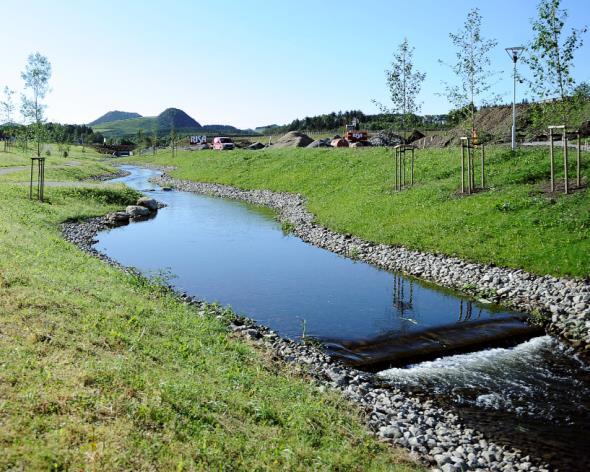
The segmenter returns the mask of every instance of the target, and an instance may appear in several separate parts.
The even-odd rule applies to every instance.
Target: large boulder
[[[334,138],[336,139],[332,139],[331,143],[330,143],[332,147],[349,147],[349,143],[347,140],[340,138]]]
[[[259,150],[265,148],[265,146],[263,143],[259,142],[254,142],[256,143],[250,144],[251,145],[247,146],[247,149],[254,150]]]
[[[418,140],[425,137],[425,135],[421,132],[418,130],[413,130],[409,137],[406,138],[406,143],[408,144]]]
[[[296,131],[291,131],[283,136],[274,144],[274,148],[305,147],[312,143],[313,139],[303,133]]]
[[[368,140],[372,146],[396,146],[403,143],[404,139],[400,136],[390,131],[384,130],[378,132],[375,136]]]
[[[308,148],[315,148],[326,147],[330,147],[330,141],[329,137],[324,139],[315,140],[306,147]]]
[[[149,216],[151,212],[150,211],[149,209],[143,206],[135,205],[129,205],[131,206],[127,206],[125,211],[129,214],[131,218],[139,218]]]
[[[116,225],[121,225],[129,223],[130,218],[130,214],[126,212],[119,211],[107,214],[107,219],[111,224]]]
[[[137,205],[143,207],[144,207],[151,211],[156,211],[158,208],[158,203],[155,199],[148,197],[142,197],[137,200]]]

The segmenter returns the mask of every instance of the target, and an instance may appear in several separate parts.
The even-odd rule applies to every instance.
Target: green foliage
[[[493,86],[492,79],[495,74],[491,68],[490,54],[497,44],[496,39],[485,39],[481,34],[482,17],[478,8],[472,8],[468,14],[462,30],[455,34],[450,32],[451,41],[456,50],[457,61],[450,66],[459,81],[458,85],[445,84],[445,93],[449,101],[458,109],[471,108],[471,130],[475,129],[475,110],[477,106],[497,102],[498,98],[494,95],[490,96]]]
[[[384,113],[389,114],[396,113],[401,114],[402,122],[402,129],[405,134],[410,118],[420,111],[421,105],[416,99],[419,93],[426,74],[415,69],[413,61],[413,56],[414,48],[410,46],[407,38],[404,38],[394,55],[390,70],[386,70],[386,82],[390,93],[391,107],[381,104],[374,100],[373,101],[381,110]]]
[[[46,131],[43,125],[44,119],[44,112],[46,105],[40,103],[45,97],[49,90],[49,80],[52,74],[51,65],[47,58],[38,52],[29,55],[26,67],[21,76],[25,83],[25,89],[30,91],[33,97],[27,97],[24,93],[21,98],[21,113],[25,121],[32,122],[32,127],[37,145],[37,156],[41,155],[41,144],[46,136]]]
[[[382,148],[342,149],[292,149],[251,151],[239,150],[221,155],[213,150],[196,153],[180,151],[173,162],[168,152],[156,158],[137,158],[136,162],[150,162],[160,165],[173,165],[178,168],[171,173],[178,178],[227,184],[243,188],[268,189],[302,194],[320,224],[342,233],[349,233],[374,242],[403,246],[419,250],[458,256],[468,260],[524,269],[533,273],[585,277],[590,274],[590,196],[586,190],[569,195],[547,196],[542,192],[550,176],[547,149],[523,149],[514,154],[505,147],[486,147],[486,179],[489,190],[467,197],[457,197],[460,184],[460,150],[456,148],[419,150],[416,154],[415,174],[417,185],[406,191],[393,193],[392,152]],[[590,156],[582,153],[582,174],[587,173],[590,166]],[[557,178],[563,178],[562,169],[558,165]],[[570,177],[575,164],[570,158]],[[561,159],[557,150],[556,159]]]
[[[0,103],[0,108],[2,112],[2,120],[7,124],[12,124],[13,120],[13,115],[15,108],[13,100],[14,90],[12,90],[8,87],[6,85],[3,92],[4,94],[4,99]]]
[[[529,84],[539,102],[534,108],[531,115],[534,126],[538,129],[545,128],[549,125],[560,124],[571,125],[571,114],[584,105],[587,100],[582,94],[574,95],[575,83],[571,73],[573,67],[575,52],[583,45],[582,36],[587,30],[586,26],[580,30],[572,29],[567,37],[564,31],[569,12],[560,8],[560,0],[541,0],[537,9],[538,17],[532,22],[534,37],[528,48],[529,53],[525,60],[534,75]]]

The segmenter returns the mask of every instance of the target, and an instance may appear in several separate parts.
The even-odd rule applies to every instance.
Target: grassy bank
[[[55,145],[45,144],[44,149],[50,149],[50,155],[45,155],[45,181],[81,181],[97,175],[105,175],[117,171],[108,163],[108,157],[95,151],[91,148],[78,146],[72,146],[67,157],[60,156]],[[34,150],[23,151],[13,146],[10,152],[0,152],[0,182],[29,182],[30,176],[30,157],[34,154]],[[1,172],[8,167],[24,167],[24,169],[8,173]],[[35,166],[35,177],[37,170]]]
[[[587,277],[590,273],[590,198],[586,190],[566,196],[559,194],[549,196],[541,190],[549,179],[548,151],[543,149],[525,149],[513,155],[507,148],[487,149],[487,183],[490,190],[468,197],[459,197],[459,149],[417,150],[416,173],[416,187],[399,193],[392,192],[393,180],[391,151],[384,149],[292,149],[253,151],[241,150],[223,153],[212,151],[190,152],[181,150],[175,159],[168,153],[135,158],[134,162],[148,162],[179,167],[171,174],[177,178],[223,183],[245,188],[265,188],[273,190],[301,193],[308,199],[309,207],[320,223],[340,232],[351,233],[372,241],[457,256],[470,260],[524,269],[533,273],[566,276]],[[582,172],[586,175],[588,168],[588,155],[583,153]],[[564,172],[558,164],[558,177]]]
[[[123,187],[83,189],[55,188],[47,189],[48,205],[27,200],[22,187],[0,182],[0,450],[0,470],[264,470],[268,469],[383,470],[416,470],[401,453],[377,443],[365,432],[357,412],[334,393],[322,393],[302,374],[274,363],[249,345],[227,335],[222,322],[181,303],[161,289],[140,278],[127,275],[87,255],[60,237],[59,222],[102,214],[133,202],[137,195]]]

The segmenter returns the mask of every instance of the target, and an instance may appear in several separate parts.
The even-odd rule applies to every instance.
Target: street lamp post
[[[513,62],[513,105],[512,122],[511,145],[512,150],[515,151],[516,149],[516,90],[517,72],[516,65],[519,57],[524,49],[523,47],[511,47],[505,49],[508,54],[511,58]]]

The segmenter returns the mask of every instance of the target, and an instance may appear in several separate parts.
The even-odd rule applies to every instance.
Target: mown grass
[[[266,358],[264,353],[229,335],[211,307],[200,310],[180,303],[171,294],[139,277],[130,276],[87,255],[60,237],[59,223],[98,215],[133,202],[137,194],[122,187],[93,189],[53,188],[47,190],[49,204],[28,201],[21,187],[2,183],[0,189],[0,393],[0,470],[418,470],[404,454],[376,442],[363,428],[359,413],[335,393],[321,393],[303,374]]]
[[[51,150],[50,156],[45,155],[45,181],[55,181],[59,182],[70,181],[81,181],[97,175],[106,175],[117,171],[108,161],[107,157],[98,153],[91,148],[78,146],[71,146],[68,157],[65,158],[57,152],[57,145],[45,144],[43,148]],[[0,152],[0,168],[23,166],[26,169],[6,174],[0,174],[0,182],[28,182],[30,178],[30,157],[34,154],[34,150],[23,151],[13,146],[10,152]],[[36,179],[37,169],[35,165],[34,172],[34,178]]]
[[[307,197],[309,207],[320,223],[340,232],[354,234],[372,241],[461,257],[468,260],[524,269],[533,273],[563,276],[587,277],[590,273],[590,198],[586,190],[569,195],[547,195],[540,190],[549,178],[548,153],[547,149],[523,149],[514,154],[504,147],[487,148],[487,191],[468,197],[458,196],[460,162],[458,148],[422,150],[416,152],[416,184],[414,188],[397,193],[393,192],[392,150],[382,149],[290,149],[253,151],[243,150],[221,153],[213,151],[190,152],[182,150],[175,159],[168,153],[136,158],[132,161],[178,166],[172,175],[179,178],[228,184],[244,188],[259,188],[300,193]],[[583,153],[582,171],[585,176],[589,167],[587,153]],[[561,166],[557,165],[558,178],[563,172]]]
[[[58,145],[54,144],[44,144],[42,153],[46,160],[46,165],[61,165],[68,162],[80,160],[87,162],[93,160],[104,159],[105,156],[98,153],[90,147],[75,146],[71,145],[68,153],[68,157],[64,158],[58,149]],[[29,142],[29,149],[25,151],[16,146],[12,146],[8,152],[3,151],[4,148],[2,143],[0,143],[0,167],[4,167],[26,165],[30,165],[30,158],[36,155],[36,148]],[[49,155],[45,154],[47,150],[51,151]]]

